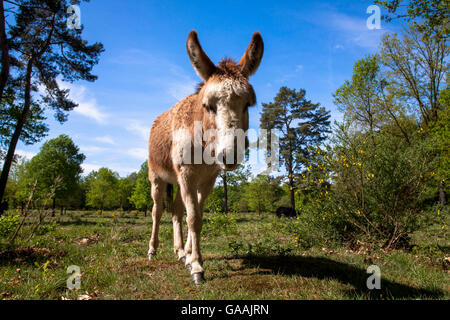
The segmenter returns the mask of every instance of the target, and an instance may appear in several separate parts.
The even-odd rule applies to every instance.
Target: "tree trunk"
[[[227,181],[227,174],[225,170],[223,175],[224,193],[224,211],[226,215],[228,212],[228,198]]]
[[[0,84],[0,103],[2,100],[4,91],[9,75],[9,70],[10,66],[9,59],[9,49],[6,35],[5,26],[4,5],[4,1],[0,0],[0,39],[1,61]]]
[[[290,201],[291,207],[294,212],[295,210],[295,199],[294,184],[293,175],[291,171],[289,174],[289,183]]]
[[[28,62],[25,80],[25,94],[24,105],[21,116],[19,119],[12,137],[11,139],[6,157],[4,161],[3,169],[1,173],[0,182],[0,204],[3,200],[4,194],[9,174],[13,160],[16,147],[20,137],[22,130],[30,109],[31,101],[31,76],[33,64],[33,60],[31,58]]]

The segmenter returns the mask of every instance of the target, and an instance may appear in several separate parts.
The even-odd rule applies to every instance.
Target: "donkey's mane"
[[[242,77],[238,65],[232,58],[226,57],[221,60],[217,66],[215,71],[214,74],[221,76],[226,76],[234,78],[237,78]],[[201,89],[202,89],[204,85],[204,81],[201,82],[197,84],[195,94],[198,94]]]

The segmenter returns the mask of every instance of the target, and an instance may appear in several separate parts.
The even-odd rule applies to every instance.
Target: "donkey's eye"
[[[209,112],[216,113],[216,110],[215,106],[211,105],[203,104],[203,107]]]

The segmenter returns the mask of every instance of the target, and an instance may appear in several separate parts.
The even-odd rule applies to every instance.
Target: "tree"
[[[444,77],[448,70],[448,64],[447,60],[450,52],[450,49],[444,38],[428,37],[426,33],[420,32],[419,28],[414,25],[410,25],[405,31],[404,37],[400,40],[396,34],[387,34],[382,37],[381,54],[382,62],[386,66],[388,80],[392,88],[396,90],[395,95],[418,117],[421,124],[426,128],[428,128],[429,123],[436,120],[439,112],[442,108],[439,99],[439,93],[442,88]]]
[[[86,80],[93,81],[98,77],[91,74],[91,69],[98,62],[98,58],[104,47],[99,43],[91,45],[81,38],[82,29],[71,29],[67,27],[67,17],[66,10],[69,5],[68,0],[20,0],[22,1],[7,2],[13,6],[9,10],[14,13],[15,24],[11,25],[8,34],[8,47],[10,55],[10,62],[13,57],[17,63],[14,72],[15,78],[10,81],[10,89],[14,90],[16,98],[21,100],[21,111],[9,144],[0,179],[0,202],[3,197],[16,146],[28,117],[35,97],[32,92],[40,93],[41,98],[38,104],[41,108],[47,107],[54,109],[56,119],[61,123],[67,120],[67,112],[78,106],[68,98],[68,90],[61,89],[57,81],[59,76],[64,81]],[[81,1],[71,1],[76,5]]]
[[[120,178],[118,182],[117,188],[117,192],[119,200],[119,207],[123,212],[124,208],[129,208],[130,202],[129,198],[130,198],[135,185],[133,182],[133,176],[129,176],[124,178]]]
[[[395,90],[383,73],[381,67],[381,59],[379,55],[369,55],[355,63],[353,69],[353,73],[351,81],[346,81],[333,95],[335,104],[344,115],[344,122],[351,123],[359,130],[364,131],[368,131],[373,141],[374,133],[382,128],[388,121],[392,120],[408,143],[410,139],[403,123],[406,117],[406,113],[402,104],[397,101]]]
[[[0,62],[1,60],[0,83],[0,103],[2,102],[4,90],[9,77],[10,64],[9,49],[7,37],[6,32],[6,23],[5,14],[4,1],[2,0],[0,2],[0,45],[1,57]]]
[[[447,205],[447,199],[445,186],[449,184],[446,184],[446,179],[450,178],[450,77],[447,76],[447,88],[443,89],[440,95],[440,102],[443,108],[444,109],[438,113],[438,120],[431,125],[431,129],[432,143],[438,154],[438,164],[436,170],[436,177],[439,183],[439,197],[442,205]]]
[[[272,103],[262,103],[263,109],[260,121],[262,129],[270,130],[275,129],[279,130],[280,134],[279,140],[280,144],[280,162],[285,165],[288,176],[288,183],[290,191],[290,196],[291,208],[295,210],[295,203],[294,176],[305,164],[310,154],[309,147],[316,146],[326,139],[326,134],[329,133],[329,124],[330,112],[321,107],[319,103],[315,104],[306,99],[306,92],[303,88],[298,91],[286,87],[282,87]]]
[[[373,131],[379,128],[382,123],[383,118],[383,114],[382,110],[379,106],[378,99],[381,93],[384,89],[385,83],[384,79],[380,79],[379,74],[380,69],[379,62],[379,58],[376,54],[360,60],[355,63],[353,69],[352,81],[345,81],[344,85],[338,88],[334,96],[334,102],[343,113],[346,121],[356,123],[362,129],[368,129],[369,132],[373,133]]]
[[[17,102],[13,93],[8,90],[5,94],[0,111],[0,149],[7,148],[11,142],[11,138],[15,129],[16,125],[20,118],[21,114],[21,107],[20,102]],[[47,135],[48,127],[45,123],[46,118],[44,114],[44,110],[36,103],[32,103],[26,120],[23,126],[21,134],[19,139],[28,146],[39,141]]]
[[[450,30],[449,22],[450,10],[448,1],[436,0],[409,0],[406,5],[401,5],[401,0],[377,0],[376,3],[385,7],[390,15],[384,17],[385,21],[389,22],[393,19],[406,19],[406,21],[420,26],[419,31],[423,32],[426,31],[435,35],[444,37],[448,37]],[[399,12],[399,8],[404,7],[407,11]]]
[[[246,167],[241,164],[238,168],[232,171],[227,171],[223,170],[219,175],[222,180],[220,185],[223,187],[223,210],[226,214],[229,212],[229,208],[232,207],[235,202],[239,201],[239,193],[237,189],[241,189],[251,176],[250,167]],[[230,197],[232,203],[230,206],[229,202]],[[229,196],[229,185],[230,187],[230,194]]]
[[[88,192],[86,196],[87,204],[92,207],[102,210],[106,208],[109,209],[116,207],[120,204],[117,195],[117,187],[119,179],[119,175],[111,170],[107,168],[101,168],[96,172],[94,172],[92,176],[93,178],[90,183]]]
[[[257,175],[251,182],[246,185],[244,189],[244,193],[248,203],[250,210],[255,211],[259,214],[266,211],[271,211],[274,209],[275,197],[275,192],[273,187],[270,181],[270,177],[266,175]]]
[[[137,174],[136,183],[131,196],[129,200],[138,210],[143,210],[145,214],[147,210],[152,206],[153,202],[151,196],[151,187],[150,182],[148,178],[148,165],[146,160],[141,166],[140,170]]]
[[[57,176],[61,180],[54,194],[52,208],[54,213],[57,200],[66,201],[77,189],[82,171],[81,165],[85,158],[84,154],[80,153],[79,149],[74,143],[71,138],[66,135],[60,135],[59,137],[50,140],[44,143],[40,151],[36,156],[32,158],[27,167],[27,170],[32,181],[37,181],[39,190],[48,193],[54,186]],[[62,203],[60,207],[65,207]]]
[[[8,181],[4,199],[7,201],[10,208],[16,208],[20,206],[22,207],[28,195],[24,194],[23,190],[24,180],[26,177],[26,169],[28,162],[25,158],[20,156],[16,156],[16,158],[11,168],[10,178]]]
[[[428,137],[434,124],[439,121],[439,115],[445,115],[445,106],[439,95],[443,92],[444,78],[448,73],[448,58],[450,51],[447,41],[448,35],[448,14],[445,20],[440,20],[432,21],[425,8],[420,7],[415,14],[419,17],[424,14],[425,21],[414,21],[408,26],[402,39],[398,38],[396,34],[387,34],[382,38],[381,55],[384,64],[388,69],[388,76],[397,97],[403,101],[417,118],[420,126]],[[439,182],[439,191],[442,204],[446,202],[445,198],[444,179]],[[434,134],[435,138],[444,139],[446,134]],[[436,29],[445,28],[445,33],[437,32],[430,36]],[[437,141],[437,144],[445,145],[445,141]],[[444,23],[440,25],[437,21]]]

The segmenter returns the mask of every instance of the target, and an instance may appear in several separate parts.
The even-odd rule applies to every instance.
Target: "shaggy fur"
[[[217,143],[217,149],[224,154],[232,149],[237,150],[228,131],[236,129],[248,130],[248,107],[256,103],[256,96],[247,78],[257,70],[263,53],[263,42],[259,33],[255,33],[247,50],[238,64],[227,57],[215,66],[201,48],[196,32],[191,30],[186,45],[189,57],[196,72],[203,80],[195,93],[183,99],[155,120],[150,133],[148,166],[154,204],[152,211],[152,234],[149,245],[149,259],[155,254],[158,246],[158,231],[163,208],[162,204],[168,184],[178,184],[178,189],[173,206],[169,205],[172,210],[174,233],[174,251],[190,270],[192,275],[204,275],[200,250],[200,234],[202,227],[203,205],[215,182],[217,176],[222,169],[234,170],[240,163],[224,164],[215,163],[187,164],[180,161],[185,146],[175,136],[181,132],[181,137],[190,144],[193,160],[195,147],[204,151],[210,143]],[[217,129],[217,137],[204,141],[203,137],[194,137],[196,123],[201,123],[202,133],[206,132],[210,129]],[[185,208],[187,212],[188,235],[185,248],[183,246],[182,219]],[[169,204],[173,200],[168,196]],[[212,156],[217,156],[213,151]]]

